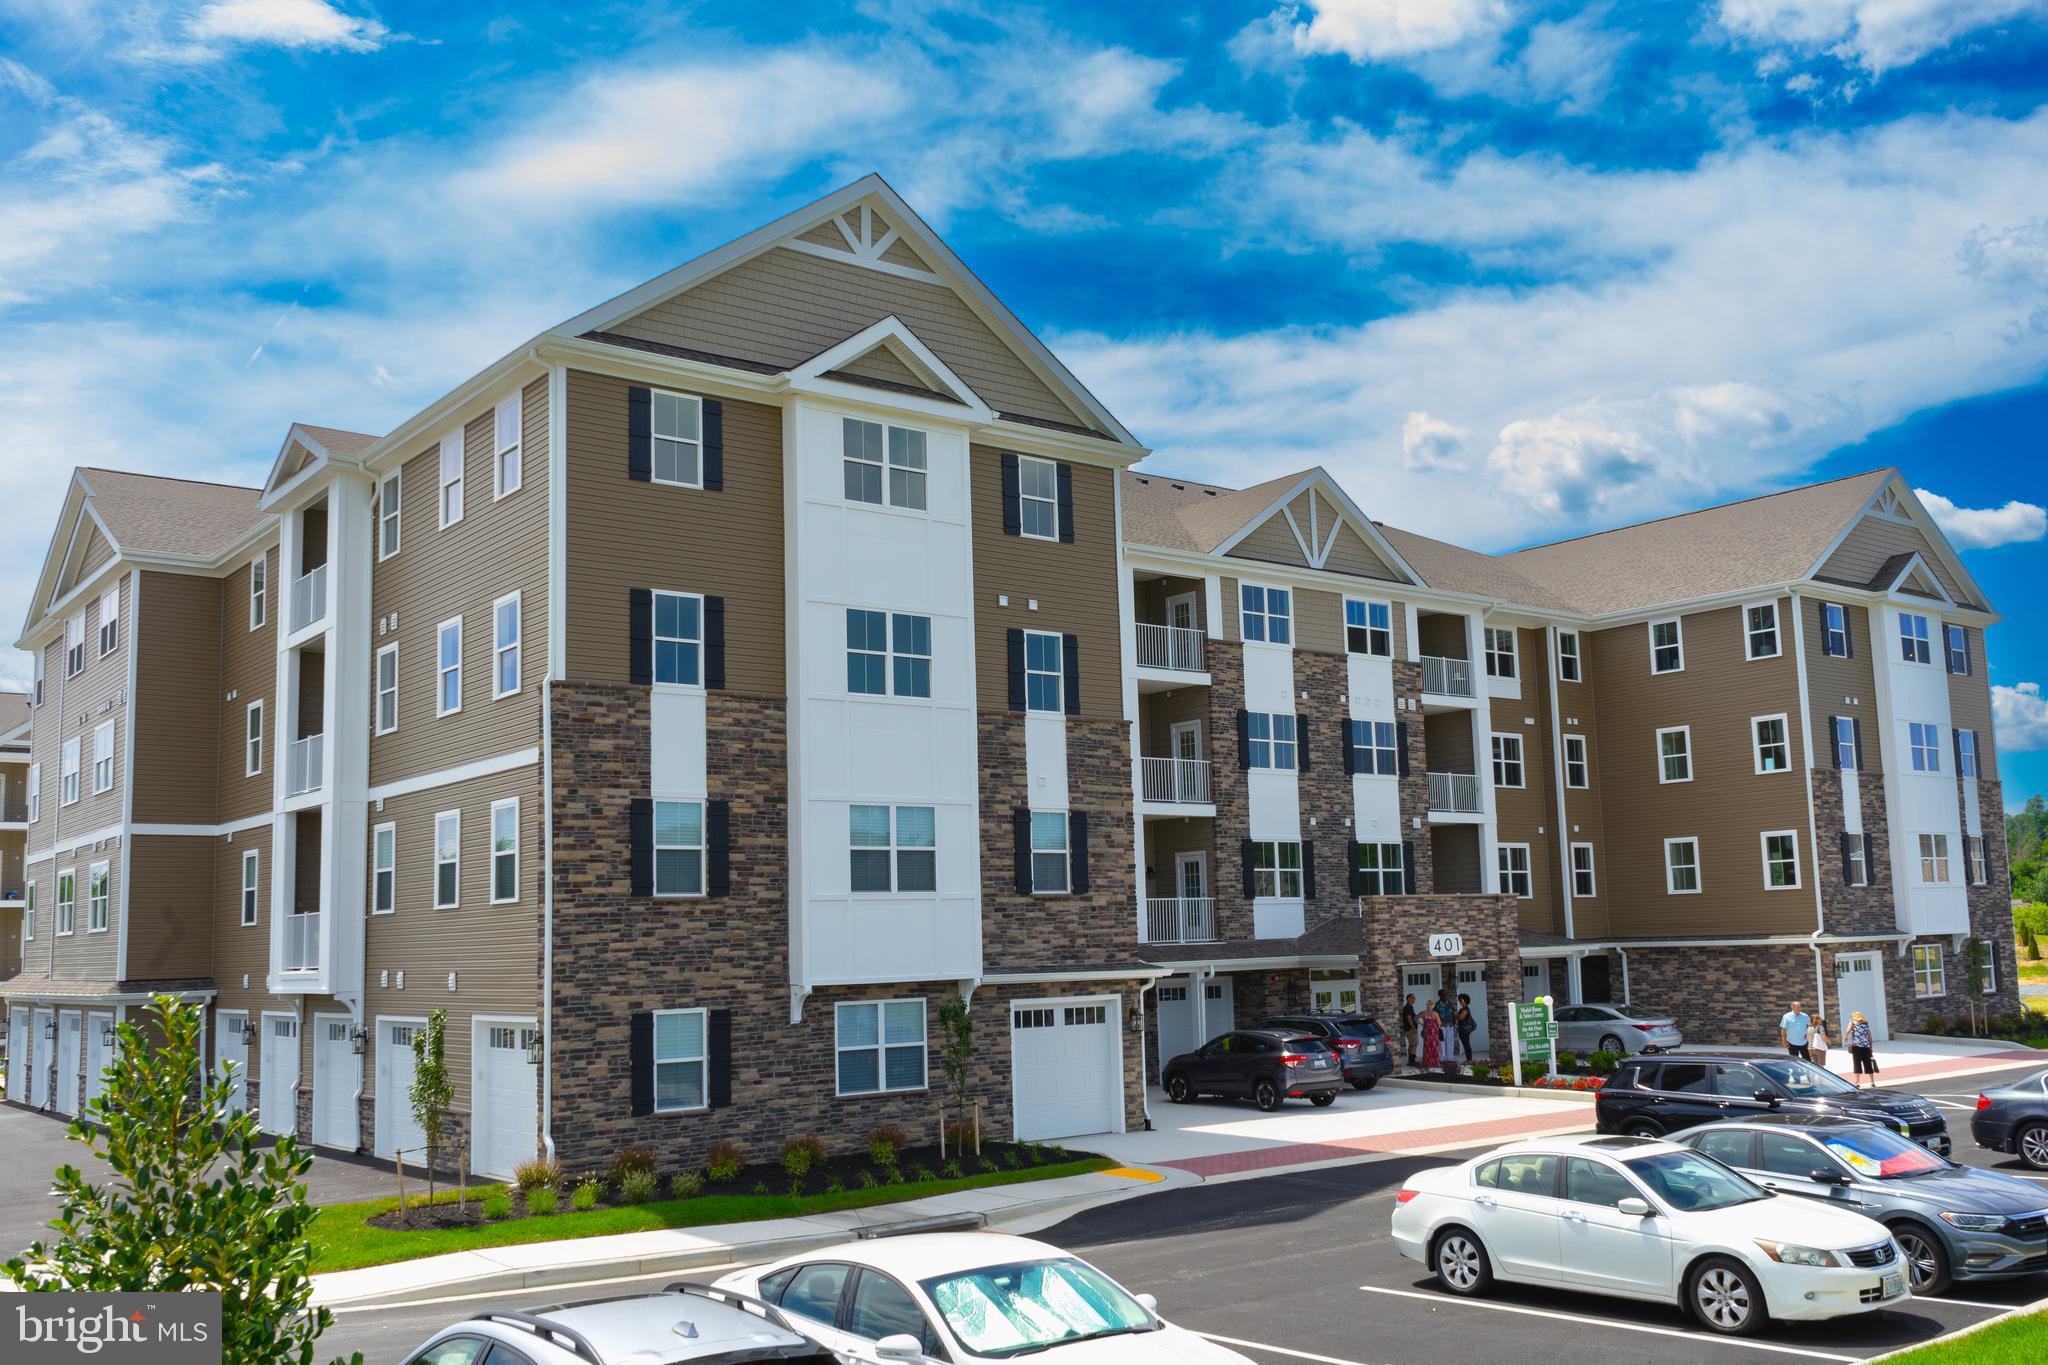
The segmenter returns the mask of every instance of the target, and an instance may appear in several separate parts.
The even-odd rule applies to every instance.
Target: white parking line
[[[1836,1362],[1855,1362],[1861,1358],[1721,1336],[1708,1333],[1612,1321],[1607,1319],[1487,1301],[1459,1298],[1451,1295],[1371,1286],[1359,1286],[1365,1292],[1491,1310],[1681,1339],[1693,1342],[1706,1342]]]
[[[1940,1304],[1999,1313],[2003,1313],[2026,1307],[2026,1303],[2016,1304],[1998,1304],[1956,1299],[1944,1296],[1937,1297],[1921,1296],[1920,1301],[1932,1304]]]
[[[1959,1101],[1930,1097],[1932,1103],[1938,1106],[1960,1111],[1974,1112],[1975,1108],[1974,1103],[1965,1104]]]
[[[1367,1365],[1365,1363],[1261,1343],[1242,1340],[1205,1332],[1195,1334],[1216,1343],[1319,1363],[1323,1365]]]

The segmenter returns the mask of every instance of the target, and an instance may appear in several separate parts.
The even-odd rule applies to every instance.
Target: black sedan
[[[1339,1058],[1322,1040],[1286,1030],[1258,1029],[1226,1032],[1195,1051],[1172,1058],[1165,1068],[1164,1083],[1169,1099],[1181,1104],[1204,1094],[1250,1098],[1263,1111],[1275,1110],[1287,1098],[1306,1098],[1317,1107],[1330,1106],[1345,1083]]]
[[[2007,1085],[1986,1090],[1979,1096],[1972,1120],[1972,1135],[1979,1146],[1995,1151],[2014,1154],[2035,1170],[2048,1170],[2048,1070]]]
[[[1680,1053],[1631,1059],[1618,1066],[1596,1095],[1596,1126],[1600,1132],[1653,1138],[1675,1133],[1702,1123],[1755,1118],[1772,1113],[1843,1116],[1876,1122],[1943,1156],[1952,1149],[1946,1121],[1939,1110],[1920,1095],[1889,1089],[1860,1089],[1821,1067],[1793,1058]]]

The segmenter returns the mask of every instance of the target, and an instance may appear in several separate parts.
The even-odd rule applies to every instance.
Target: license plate
[[[1904,1280],[1902,1275],[1898,1274],[1883,1276],[1881,1283],[1881,1296],[1886,1299],[1894,1297],[1904,1292]]]

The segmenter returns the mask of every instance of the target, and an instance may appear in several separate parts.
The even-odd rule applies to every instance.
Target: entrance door
[[[1166,607],[1167,621],[1168,625],[1176,628],[1193,629],[1199,628],[1197,618],[1197,599],[1194,593],[1185,593],[1172,596],[1167,600]]]
[[[55,1107],[60,1113],[76,1116],[79,1111],[79,1092],[83,1021],[81,1013],[74,1010],[60,1012],[59,1037],[57,1052],[57,1089]]]
[[[376,1123],[376,1156],[389,1158],[402,1149],[409,1163],[424,1164],[424,1136],[411,1111],[409,1093],[414,1076],[415,1062],[411,1042],[423,1022],[416,1020],[379,1020],[377,1030],[378,1044],[375,1105]]]
[[[33,1049],[32,1092],[27,1102],[39,1108],[48,1105],[52,1091],[56,1055],[54,1011],[46,1009],[35,1011],[32,1033]]]
[[[28,1094],[31,1056],[32,1052],[30,1012],[26,1007],[11,1007],[9,1014],[6,1087],[6,1099],[18,1103],[24,1102]]]
[[[259,1128],[276,1136],[296,1133],[297,1089],[300,1078],[299,1022],[290,1015],[264,1014],[262,1021],[259,1081]]]
[[[239,1011],[218,1011],[215,1022],[215,1072],[217,1077],[226,1075],[228,1067],[232,1065],[232,1088],[228,1098],[228,1111],[237,1114],[246,1112],[246,1083],[248,1072],[247,1045],[243,1033],[247,1013]]]
[[[1837,1002],[1833,1040],[1838,1042],[1846,1035],[1852,1011],[1862,1010],[1870,1026],[1874,1043],[1886,1041],[1889,1037],[1885,993],[1880,954],[1876,952],[1840,953],[1835,958]]]
[[[1411,966],[1403,968],[1401,993],[1404,1002],[1408,994],[1415,994],[1415,1003],[1418,1010],[1433,1004],[1438,990],[1442,984],[1440,967],[1432,964]]]
[[[1358,980],[1354,977],[1333,976],[1329,979],[1317,979],[1312,973],[1311,984],[1311,1009],[1320,1013],[1357,1013],[1361,996]]]
[[[88,1105],[106,1090],[105,1072],[113,1060],[112,1032],[115,1020],[111,1013],[90,1013],[85,1018],[86,1046],[85,1099]]]
[[[538,1032],[529,1024],[478,1021],[473,1024],[477,1087],[474,1154],[471,1162],[476,1174],[510,1178],[517,1164],[534,1158],[537,1143],[538,1065],[528,1060],[527,1047]]]
[[[313,1076],[313,1143],[353,1151],[359,1146],[356,1094],[360,1073],[360,1061],[350,1045],[350,1016],[321,1014],[314,1017]]]
[[[1123,1111],[1119,1044],[1120,1003],[1115,997],[1079,1000],[1065,999],[1015,1003],[1012,1007],[1013,1132],[1017,1141],[1036,1141],[1123,1130]]]
[[[1551,995],[1550,974],[1550,963],[1547,958],[1522,963],[1522,1003],[1531,1004],[1540,996]]]
[[[1488,997],[1484,966],[1477,964],[1459,964],[1456,969],[1457,984],[1452,996],[1465,995],[1470,996],[1470,1007],[1476,1026],[1471,1037],[1475,1057],[1488,1055]]]
[[[1199,720],[1175,723],[1170,730],[1171,757],[1185,760],[1198,760],[1202,757],[1201,742],[1201,729]]]

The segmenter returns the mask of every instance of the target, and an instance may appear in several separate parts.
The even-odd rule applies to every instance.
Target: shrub
[[[1949,1027],[1946,1021],[1938,1018],[1929,1018],[1923,1026],[1923,1031],[1931,1035],[1940,1036],[1946,1035],[1949,1031]]]
[[[2031,961],[2042,961],[2042,953],[2037,932],[2029,925],[2024,932],[2024,942],[2027,959]]]
[[[826,1179],[824,1187],[826,1194],[838,1194],[843,1192],[845,1188],[844,1182],[836,1174]]]
[[[1547,1074],[1549,1068],[1546,1063],[1539,1061],[1524,1061],[1522,1068],[1522,1073],[1525,1083],[1540,1083],[1540,1079]]]
[[[484,1197],[482,1204],[483,1217],[488,1221],[498,1221],[510,1217],[512,1212],[512,1203],[509,1196],[501,1191],[492,1193]]]
[[[1022,1164],[1024,1157],[1022,1153],[1018,1148],[1012,1146],[1005,1149],[1001,1155],[1002,1162],[1011,1169],[1016,1169]]]
[[[636,1170],[626,1173],[619,1183],[621,1198],[629,1204],[638,1204],[653,1201],[658,1189],[656,1175],[650,1170]]]
[[[770,1193],[769,1188],[765,1181],[757,1181],[753,1187],[751,1192],[757,1196],[765,1196]]]
[[[964,1172],[960,1161],[956,1159],[950,1159],[944,1164],[942,1173],[946,1178],[956,1180],[963,1178]]]
[[[1604,1075],[1613,1071],[1621,1059],[1619,1054],[1604,1049],[1591,1053],[1590,1064],[1594,1073]]]
[[[608,1182],[622,1188],[627,1179],[636,1174],[652,1175],[656,1165],[654,1153],[648,1146],[635,1144],[623,1149],[613,1157],[607,1175]]]
[[[928,1182],[937,1178],[935,1172],[927,1165],[918,1165],[911,1173],[911,1181],[916,1182]]]
[[[1000,1168],[994,1160],[984,1157],[979,1160],[978,1167],[981,1172],[990,1174],[997,1173]]]
[[[561,1171],[558,1163],[544,1158],[536,1158],[517,1164],[514,1169],[514,1184],[521,1194],[530,1194],[536,1190],[558,1184],[561,1176]]]
[[[579,1211],[588,1211],[596,1207],[600,1191],[599,1182],[594,1178],[585,1178],[575,1189],[571,1198],[572,1207]]]
[[[1471,1064],[1471,1074],[1473,1079],[1484,1082],[1491,1079],[1494,1070],[1488,1063],[1475,1063]]]
[[[873,1170],[863,1169],[858,1176],[859,1186],[863,1189],[873,1189],[878,1187],[881,1182]]]
[[[556,1212],[558,1203],[558,1191],[551,1185],[539,1185],[525,1192],[525,1201],[528,1212],[535,1215],[550,1215]]]
[[[814,1136],[802,1136],[792,1139],[784,1145],[781,1154],[781,1162],[783,1169],[795,1185],[800,1188],[810,1172],[826,1159],[826,1150],[822,1141]]]
[[[711,1145],[707,1155],[707,1173],[712,1183],[728,1183],[737,1179],[744,1165],[744,1153],[738,1144],[730,1140],[723,1139]]]
[[[671,1178],[669,1190],[673,1199],[688,1199],[699,1195],[703,1187],[703,1177],[699,1172],[679,1172]]]
[[[1559,1071],[1576,1071],[1579,1061],[1579,1054],[1569,1051],[1561,1051],[1557,1054],[1556,1063]]]
[[[956,1154],[970,1150],[975,1144],[975,1132],[973,1123],[955,1120],[944,1125],[945,1144],[947,1152]]]
[[[895,1168],[902,1150],[907,1145],[907,1137],[901,1128],[890,1126],[882,1126],[871,1130],[868,1139],[870,1158],[876,1165],[887,1168]]]

